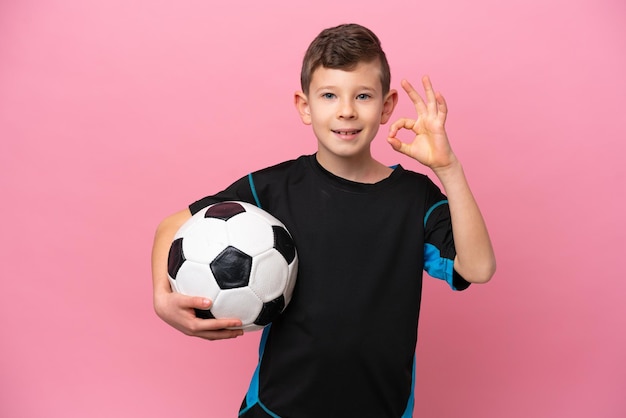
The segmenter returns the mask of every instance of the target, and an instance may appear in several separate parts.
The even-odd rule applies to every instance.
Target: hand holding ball
[[[253,205],[243,202],[222,202],[210,206],[193,215],[178,231],[171,246],[168,259],[168,276],[173,290],[186,295],[207,297],[214,302],[209,310],[196,310],[196,316],[203,318],[236,318],[242,321],[242,329],[248,331],[261,329],[278,317],[290,302],[296,278],[298,261],[296,249],[290,234],[281,222],[268,213]]]

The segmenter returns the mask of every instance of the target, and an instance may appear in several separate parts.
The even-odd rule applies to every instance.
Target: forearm
[[[495,258],[485,223],[467,182],[461,165],[452,151],[444,126],[448,111],[446,102],[442,95],[434,91],[430,78],[426,76],[422,78],[426,100],[423,100],[411,84],[403,79],[402,86],[415,106],[418,115],[417,119],[403,118],[391,124],[388,141],[395,150],[402,153],[431,168],[440,180],[448,197],[456,254],[454,268],[469,282],[479,283],[488,281],[495,272]],[[412,143],[405,143],[396,138],[396,134],[402,129],[411,129],[416,135]]]
[[[444,187],[449,202],[454,240],[457,255],[455,259],[455,270],[468,281],[474,283],[483,283],[489,281],[496,269],[495,257],[487,228],[481,213],[472,193],[460,163],[456,159],[451,165],[434,171]]]
[[[167,264],[170,247],[176,232],[191,216],[189,209],[185,209],[168,217],[158,226],[155,236],[152,253],[153,298],[155,311],[160,318],[173,327],[187,335],[213,340],[232,338],[243,335],[243,331],[238,329],[226,329],[230,327],[239,327],[243,324],[237,319],[200,319],[196,317],[194,309],[209,309],[212,302],[205,297],[184,295],[172,291],[168,280]]]
[[[152,269],[153,291],[155,297],[164,292],[169,293],[171,290],[168,278],[167,267],[167,261],[171,244],[176,233],[185,221],[191,217],[190,209],[185,209],[168,217],[160,223],[155,234],[152,252]]]

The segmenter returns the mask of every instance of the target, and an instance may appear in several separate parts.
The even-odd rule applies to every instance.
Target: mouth
[[[332,130],[332,132],[341,136],[350,136],[355,135],[361,132],[360,128],[359,130]]]

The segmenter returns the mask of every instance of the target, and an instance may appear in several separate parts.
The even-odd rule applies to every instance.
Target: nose
[[[342,100],[340,103],[337,116],[340,119],[355,119],[357,115],[356,109],[353,102],[350,100]]]

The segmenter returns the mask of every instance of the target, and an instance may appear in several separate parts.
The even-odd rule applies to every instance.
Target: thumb
[[[408,145],[404,143],[398,139],[394,137],[389,137],[388,136],[387,141],[395,151],[399,152],[406,155],[408,151],[407,150]]]

